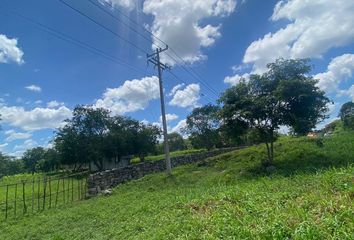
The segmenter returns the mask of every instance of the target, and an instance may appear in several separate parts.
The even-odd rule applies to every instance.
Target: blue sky
[[[70,117],[72,109],[79,104],[88,104],[109,109],[115,114],[121,114],[159,125],[160,111],[156,69],[146,64],[146,53],[152,52],[153,44],[163,45],[158,39],[167,43],[173,50],[162,56],[162,60],[172,66],[173,75],[164,71],[164,83],[169,130],[178,131],[185,123],[185,118],[192,108],[214,101],[223,90],[238,83],[241,77],[247,78],[251,73],[261,73],[265,71],[265,64],[279,57],[290,58],[310,57],[314,68],[312,74],[320,80],[319,85],[335,103],[330,106],[330,118],[320,126],[336,117],[341,104],[354,99],[354,2],[346,0],[283,1],[231,0],[99,0],[64,0],[71,6],[100,24],[98,25],[58,0],[11,1],[5,0],[0,3],[0,113],[2,117],[0,137],[0,151],[19,157],[26,149],[37,146],[47,146],[56,128],[61,126],[63,120]],[[153,33],[154,38],[144,28]],[[118,64],[121,60],[128,64]]]

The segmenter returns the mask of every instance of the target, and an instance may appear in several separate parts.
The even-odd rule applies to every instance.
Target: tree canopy
[[[274,157],[273,144],[276,138],[275,131],[281,126],[287,126],[291,128],[296,135],[305,135],[321,121],[327,117],[326,112],[328,111],[327,104],[329,100],[320,89],[316,86],[317,80],[313,79],[309,73],[311,69],[308,59],[291,60],[279,59],[275,62],[267,65],[268,71],[261,75],[257,74],[251,75],[249,80],[243,79],[237,85],[226,90],[221,96],[220,101],[222,105],[221,116],[224,122],[234,126],[233,128],[240,131],[246,128],[252,128],[257,130],[261,138],[266,143],[268,156],[264,163],[266,165],[270,165]]]
[[[218,113],[220,109],[220,107],[209,104],[202,107],[195,108],[187,117],[186,122],[186,126],[184,130],[188,135],[189,133],[192,146],[196,148],[207,148],[208,150],[219,145],[220,145],[221,139],[219,134],[219,130],[221,122],[218,117]]]
[[[354,129],[354,103],[352,102],[348,102],[344,104],[343,104],[340,110],[339,116],[341,119],[345,128],[347,128]]]
[[[174,151],[183,150],[187,149],[187,147],[183,138],[180,134],[176,132],[171,132],[173,133],[168,134],[168,139],[170,151]]]
[[[143,160],[145,155],[154,151],[160,135],[160,129],[149,124],[145,124],[127,117],[119,116],[111,116],[109,111],[101,108],[93,108],[89,106],[77,106],[74,110],[72,119],[66,120],[66,125],[58,130],[54,142],[54,146],[60,157],[62,164],[75,165],[75,168],[79,168],[84,164],[93,163],[100,171],[103,167],[103,162],[118,159],[123,156],[128,155],[137,155]]]

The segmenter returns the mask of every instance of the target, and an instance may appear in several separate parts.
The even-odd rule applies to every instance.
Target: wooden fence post
[[[51,208],[52,195],[51,188],[51,179],[49,176],[49,208]]]
[[[25,187],[26,181],[22,181],[22,187],[23,195],[22,193],[23,197],[23,214],[26,214],[27,213],[27,209],[25,195]]]
[[[43,209],[42,207],[43,211],[45,208],[46,194],[46,188],[47,182],[47,178],[45,175],[44,180],[43,186],[44,184],[43,191]]]
[[[8,195],[9,185],[7,185],[6,188],[6,195],[5,210],[5,219],[7,219],[8,215]]]
[[[63,197],[64,205],[66,201],[65,200],[65,180],[63,176],[62,180],[63,192]]]
[[[71,178],[71,189],[72,195],[71,193],[72,203],[74,199],[74,180],[75,179]]]
[[[32,209],[32,214],[34,211],[34,185],[35,181],[33,177],[32,182],[32,207],[31,205]]]
[[[80,200],[80,180],[78,180],[77,185],[78,183],[77,187],[78,185],[78,200]]]
[[[17,205],[17,184],[16,182],[15,189],[15,193],[14,208],[14,216],[16,219]]]
[[[37,194],[37,208],[39,213],[40,209],[40,178],[38,178],[38,181],[37,184],[38,182],[37,191],[38,189]]]
[[[59,191],[60,185],[60,178],[58,178],[57,185],[56,194],[55,207],[57,206],[58,198]]]

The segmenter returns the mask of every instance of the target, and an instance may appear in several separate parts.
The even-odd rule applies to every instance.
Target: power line
[[[88,19],[97,25],[111,33],[120,39],[130,44],[142,52],[148,54],[145,50],[141,48],[132,42],[124,38],[118,34],[86,14],[69,4],[63,0],[58,0],[62,3],[82,16]],[[193,74],[185,67],[186,63],[174,50],[173,51],[177,57],[183,61],[184,65],[181,66],[183,69],[193,77],[196,78],[194,74]],[[217,98],[218,96],[217,92],[201,79],[200,78],[200,83],[202,84],[212,92]],[[160,41],[167,45],[164,41],[160,39],[151,32],[146,29],[145,30]],[[104,11],[116,20],[120,22],[122,22],[120,19],[116,17],[112,14],[106,11]],[[170,56],[177,64],[179,62],[172,56],[168,54],[166,55]],[[128,16],[124,14],[125,18],[126,17],[136,24],[137,24],[135,21],[131,20],[132,19]],[[128,27],[132,30],[142,36],[138,31],[130,27]],[[90,0],[89,1],[97,7],[99,7],[100,6]],[[144,36],[144,40],[145,39],[150,41],[151,42],[152,41]],[[102,7],[99,8],[103,11]],[[191,68],[193,71],[195,70]]]
[[[143,73],[142,69],[136,67],[123,60],[111,55],[106,53],[99,49],[80,40],[76,39],[72,37],[67,34],[60,32],[53,28],[36,21],[28,17],[16,12],[12,11],[9,13],[3,13],[7,15],[12,15],[22,19],[34,25],[38,29],[47,33],[61,40],[72,44],[82,48],[90,52],[105,58],[106,59],[120,65],[123,65],[139,73]]]
[[[89,2],[111,17],[118,21],[137,34],[150,43],[154,44],[157,48],[161,48],[162,46],[157,45],[152,42],[151,39],[142,34],[134,28],[133,28],[124,22],[120,20],[120,19],[110,12],[106,10],[106,9],[102,7],[102,4],[96,3],[98,2],[92,0],[88,0]],[[123,13],[124,16],[129,18],[129,16],[128,16]],[[106,5],[108,3],[102,3]]]
[[[212,93],[218,98],[218,94],[216,90],[211,87],[208,83],[202,80],[202,78],[193,68],[189,67],[192,71],[192,72],[187,69],[188,65],[184,59],[178,55],[178,54],[172,47],[169,48],[180,61],[179,61],[168,53],[165,54],[170,57],[173,61],[177,63],[182,62],[183,64],[181,65],[182,69],[188,73],[194,78],[199,81],[203,85]],[[110,16],[117,21],[118,21],[143,38],[159,48],[161,47],[142,34],[134,28],[128,25],[120,19],[113,14],[102,7],[102,5],[92,0],[88,0],[89,2]],[[145,28],[140,26],[140,24],[135,21],[122,11],[112,6],[112,8],[128,19],[130,21],[141,28],[150,35],[162,43],[166,46],[169,45],[153,33]],[[106,3],[102,3],[106,6],[108,6],[108,4]]]
[[[84,13],[78,9],[69,4],[63,0],[59,0],[60,2],[68,7],[78,13],[82,16],[88,19],[92,22],[109,32],[111,33],[120,39],[128,43],[137,49],[145,54],[148,54],[148,52],[138,46],[134,43],[124,38],[120,35],[113,31],[109,28],[105,26],[91,17]]]
[[[180,78],[175,74],[173,72],[169,72],[174,78],[178,80],[187,85],[188,85],[185,81]],[[215,101],[209,97],[202,92],[200,95],[202,97],[206,98],[208,101],[213,102]]]

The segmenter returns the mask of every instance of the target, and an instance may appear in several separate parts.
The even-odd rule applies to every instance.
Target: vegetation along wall
[[[143,162],[138,164],[131,165],[123,168],[119,168],[96,173],[89,175],[87,182],[88,190],[88,196],[91,197],[95,196],[101,192],[105,190],[116,186],[127,181],[141,178],[146,175],[151,173],[164,171],[166,169],[165,162],[164,158],[163,160]],[[242,147],[236,148],[225,148],[191,155],[187,155],[171,158],[172,166],[174,167],[178,166],[197,162],[205,159],[210,157],[229,152],[240,148]]]

